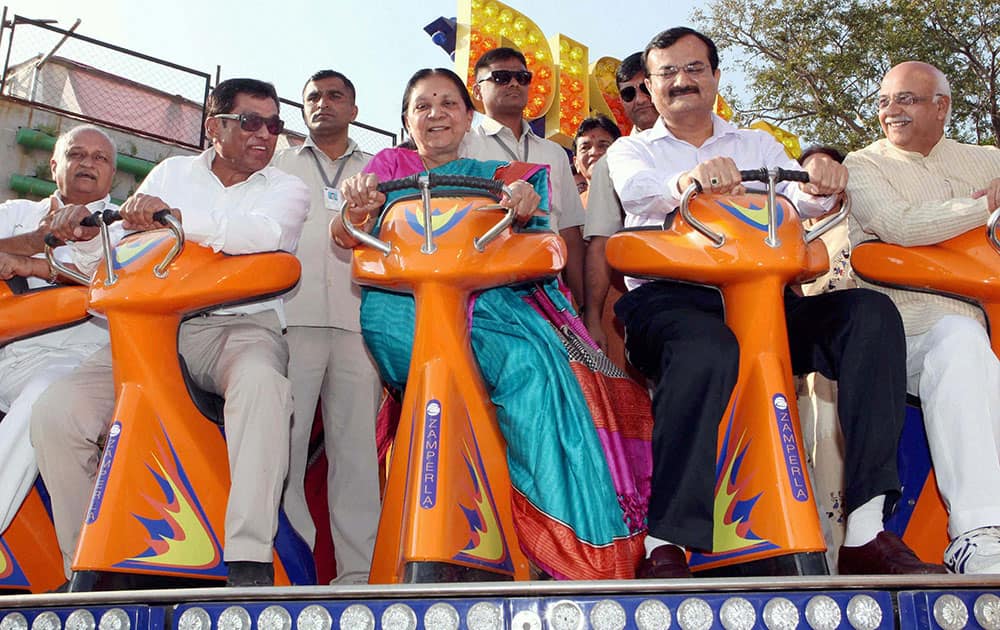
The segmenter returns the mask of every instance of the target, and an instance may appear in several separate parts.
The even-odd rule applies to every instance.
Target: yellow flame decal
[[[745,433],[743,433],[728,459],[726,468],[722,476],[719,490],[716,494],[714,503],[715,525],[713,529],[713,553],[717,554],[733,551],[760,544],[762,540],[746,538],[739,533],[740,526],[745,526],[740,519],[727,519],[728,510],[737,500],[738,488],[730,489],[729,481],[737,458],[737,454],[741,452],[744,444]]]
[[[497,562],[503,559],[505,553],[503,540],[500,534],[500,526],[489,495],[484,477],[479,467],[475,464],[478,460],[472,454],[465,444],[465,457],[467,461],[474,464],[470,468],[474,471],[476,484],[480,490],[475,499],[476,509],[482,517],[483,529],[480,533],[478,545],[471,549],[463,550],[462,554],[478,558],[490,562]]]
[[[7,556],[7,552],[3,545],[0,545],[0,577],[6,577],[11,568],[11,563]]]
[[[764,207],[760,208],[752,208],[727,201],[725,205],[737,211],[755,223],[762,226],[766,226],[768,222],[767,210]]]
[[[164,537],[160,540],[167,545],[166,551],[151,557],[136,556],[127,560],[128,561],[152,565],[166,566],[199,567],[207,566],[215,560],[216,552],[211,539],[193,507],[180,487],[166,471],[159,460],[154,455],[153,459],[163,478],[170,486],[176,499],[176,510],[164,505],[161,510],[167,518],[174,521],[177,527],[173,530],[179,533],[176,538]],[[151,548],[158,543],[151,541]]]

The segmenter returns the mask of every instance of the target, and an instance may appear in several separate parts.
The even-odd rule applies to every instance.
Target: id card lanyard
[[[524,134],[524,146],[523,159],[517,156],[517,154],[502,140],[500,138],[498,134],[494,134],[492,137],[511,158],[514,161],[529,162],[529,135],[526,131]]]
[[[328,177],[326,172],[321,163],[314,147],[310,146],[309,148],[315,163],[324,183],[324,203],[328,209],[335,210],[339,210],[340,204],[340,192],[337,188],[345,168],[350,158],[350,154],[345,154],[341,159],[341,163],[332,181]]]

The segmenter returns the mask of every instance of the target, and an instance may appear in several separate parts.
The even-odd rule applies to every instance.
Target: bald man
[[[1000,362],[992,352],[983,311],[967,302],[927,293],[870,286],[890,296],[901,312],[906,336],[908,392],[920,397],[938,486],[949,510],[949,535],[952,540],[945,553],[944,564],[955,573],[1000,573]],[[934,244],[984,225],[990,213],[1000,205],[1000,151],[993,147],[962,144],[944,136],[951,111],[951,91],[945,74],[930,64],[911,61],[895,66],[884,76],[878,98],[879,119],[885,138],[849,155],[845,162],[850,174],[848,188],[854,203],[849,235],[852,245],[874,239],[907,247]]]

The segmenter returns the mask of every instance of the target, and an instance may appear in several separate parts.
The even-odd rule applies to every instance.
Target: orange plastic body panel
[[[855,274],[871,283],[940,294],[977,303],[985,312],[990,332],[991,345],[995,354],[1000,358],[1000,336],[996,333],[1000,321],[1000,256],[989,243],[984,228],[978,228],[934,245],[907,247],[875,241],[860,244],[853,249],[851,263]],[[947,529],[947,509],[937,489],[933,470],[928,476],[903,536],[904,541],[925,561],[940,562],[949,540]]]
[[[501,219],[501,212],[474,209],[493,201],[475,196],[436,196],[433,200],[435,253],[421,254],[424,238],[421,200],[400,199],[387,210],[379,237],[393,245],[389,256],[365,247],[355,248],[353,272],[357,283],[414,294],[416,313],[414,347],[387,484],[370,577],[370,583],[397,583],[408,581],[407,566],[413,563],[438,562],[497,573],[496,579],[529,579],[528,563],[517,540],[512,519],[510,479],[506,461],[506,446],[471,349],[467,313],[470,293],[477,290],[555,276],[565,264],[565,245],[554,233],[503,233],[480,252],[473,247],[473,239]]]
[[[53,523],[36,489],[32,489],[6,530],[0,533],[0,590],[14,590],[42,593],[57,587],[65,581],[62,556],[59,550]],[[0,282],[0,345],[78,323],[87,320],[88,288],[80,286],[66,286],[14,295],[5,283]]]
[[[36,489],[32,489],[9,525],[0,538],[0,590],[13,590],[43,593],[56,588],[65,581],[62,555],[59,549],[53,523]]]
[[[66,286],[34,291],[18,295],[13,295],[6,283],[0,282],[0,346],[21,338],[38,335],[48,331],[76,324],[87,319],[88,288],[80,286]]]
[[[793,553],[826,550],[803,451],[783,306],[783,292],[787,284],[815,276],[829,265],[825,249],[818,240],[807,246],[799,219],[789,201],[779,196],[778,248],[765,244],[767,233],[766,198],[762,195],[722,196],[705,194],[691,199],[691,214],[727,238],[718,249],[686,223],[678,212],[669,230],[622,231],[609,239],[605,253],[611,266],[627,275],[670,279],[718,287],[723,295],[727,322],[740,343],[739,378],[719,429],[713,554],[694,554],[690,560],[694,571]]]
[[[103,265],[91,283],[91,308],[107,316],[111,337],[116,404],[89,509],[73,563],[74,570],[116,571],[225,580],[223,558],[224,518],[230,483],[227,449],[220,428],[205,418],[192,402],[180,370],[177,345],[178,328],[183,317],[220,305],[254,300],[284,292],[296,284],[301,266],[293,255],[281,252],[229,257],[189,242],[162,279],[154,276],[153,267],[162,260],[174,242],[170,232],[160,230],[139,234],[122,241],[113,253],[119,281],[108,287]],[[275,584],[289,584],[286,573],[275,556]]]

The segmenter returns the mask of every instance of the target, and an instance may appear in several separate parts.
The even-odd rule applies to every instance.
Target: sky
[[[58,20],[57,26],[68,29],[77,17],[82,20],[77,33],[212,74],[221,66],[221,79],[244,76],[272,81],[282,97],[300,102],[302,86],[309,75],[319,69],[333,68],[349,76],[357,87],[358,121],[398,133],[401,92],[411,73],[423,67],[454,66],[448,56],[423,32],[423,26],[440,16],[455,17],[458,8],[456,0],[354,0],[289,0],[262,2],[254,0],[167,0],[159,2],[148,0],[0,0],[10,15]],[[530,17],[548,37],[559,32],[590,47],[591,62],[605,55],[620,59],[641,48],[656,32],[673,26],[688,25],[695,0],[633,0],[627,4],[631,14],[621,14],[626,3],[603,0],[506,0],[506,4]]]

